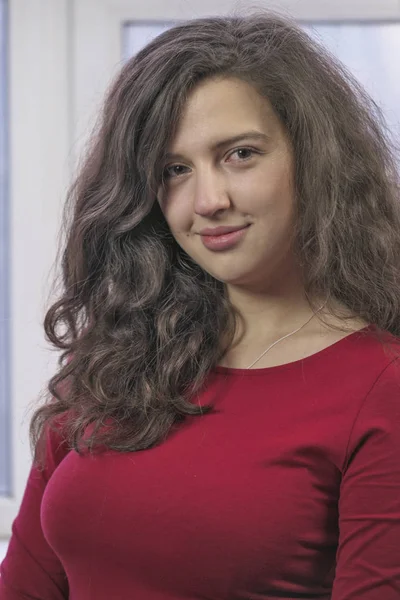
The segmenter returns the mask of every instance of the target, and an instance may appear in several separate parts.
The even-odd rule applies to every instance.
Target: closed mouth
[[[249,223],[245,225],[237,226],[234,227],[224,226],[213,228],[207,228],[200,231],[200,236],[215,237],[225,235],[236,232],[249,227]]]

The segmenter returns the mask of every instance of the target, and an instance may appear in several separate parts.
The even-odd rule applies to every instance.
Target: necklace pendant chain
[[[271,345],[252,363],[246,368],[247,370],[252,368],[270,349],[281,341],[293,335],[299,331],[307,325],[318,312],[320,312],[325,305],[326,303],[320,307],[303,325],[294,331],[284,336],[276,341]]]

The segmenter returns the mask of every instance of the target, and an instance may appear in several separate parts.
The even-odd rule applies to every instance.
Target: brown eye
[[[258,153],[257,151],[251,148],[244,147],[242,148],[238,148],[233,151],[229,156],[230,157],[236,154],[239,158],[239,162],[243,162],[250,159],[255,153],[259,154]]]
[[[181,170],[187,168],[182,165],[170,165],[164,169],[163,178],[164,180],[174,178],[183,174],[184,174]]]

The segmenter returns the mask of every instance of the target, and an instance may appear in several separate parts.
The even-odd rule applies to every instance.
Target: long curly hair
[[[123,452],[146,449],[164,441],[173,426],[187,417],[208,413],[213,407],[193,403],[210,373],[234,338],[237,316],[227,296],[225,286],[195,264],[173,239],[155,197],[163,181],[162,164],[189,94],[199,82],[212,77],[236,77],[254,86],[271,104],[287,130],[294,151],[296,198],[295,250],[304,271],[304,288],[312,306],[313,298],[331,298],[347,308],[350,316],[358,316],[384,332],[400,335],[400,230],[399,183],[395,152],[379,108],[344,67],[290,19],[267,11],[249,14],[197,19],[177,25],[157,37],[125,64],[108,91],[100,117],[77,177],[70,188],[65,210],[62,252],[62,287],[57,301],[50,307],[43,322],[47,338],[60,353],[58,372],[49,381],[47,401],[34,410],[30,428],[32,449],[37,450],[44,428],[65,414],[67,437],[73,449],[105,447]]]

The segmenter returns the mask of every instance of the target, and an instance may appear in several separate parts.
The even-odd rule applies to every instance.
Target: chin
[[[229,272],[226,271],[222,272],[222,270],[218,272],[207,270],[210,275],[219,281],[227,285],[240,286],[251,285],[252,278],[250,273],[246,272],[247,273]]]

